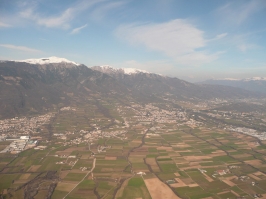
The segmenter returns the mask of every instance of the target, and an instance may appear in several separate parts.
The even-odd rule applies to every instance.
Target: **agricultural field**
[[[79,198],[128,199],[177,199],[181,198],[188,199],[226,199],[243,198],[250,199],[255,197],[266,198],[266,143],[248,135],[235,132],[209,124],[193,125],[188,124],[184,121],[168,122],[164,119],[156,117],[152,119],[146,117],[143,105],[121,106],[111,101],[99,102],[98,106],[91,106],[75,107],[75,110],[58,112],[49,125],[44,126],[45,136],[39,139],[39,145],[44,147],[40,149],[31,148],[17,154],[0,153],[0,191],[2,198],[58,198],[75,199]],[[150,116],[154,110],[158,114],[156,107],[150,106]],[[6,142],[0,142],[0,147],[3,148],[10,143]]]

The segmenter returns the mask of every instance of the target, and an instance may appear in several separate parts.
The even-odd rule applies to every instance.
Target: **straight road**
[[[96,158],[94,158],[93,163],[92,169],[88,172],[80,182],[71,190],[70,190],[68,194],[64,197],[62,198],[64,199],[79,185],[90,173],[94,170],[96,163]]]

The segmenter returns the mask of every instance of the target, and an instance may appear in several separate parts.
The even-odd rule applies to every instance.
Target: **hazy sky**
[[[37,58],[53,56],[62,57],[90,66],[99,65],[110,65],[114,67],[137,68],[153,72],[197,81],[202,79],[230,77],[235,78],[241,78],[257,76],[266,76],[266,0],[260,0],[171,0],[63,0],[0,0],[0,59],[20,59]]]

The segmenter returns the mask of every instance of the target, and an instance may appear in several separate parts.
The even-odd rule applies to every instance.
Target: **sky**
[[[62,57],[89,66],[109,65],[115,68],[136,68],[160,74],[183,79],[194,82],[210,79],[260,77],[266,77],[266,0],[145,0],[22,0],[0,0],[0,60],[19,60],[33,58],[43,58],[53,56]]]

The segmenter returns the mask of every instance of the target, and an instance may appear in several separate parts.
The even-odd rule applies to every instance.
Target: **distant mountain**
[[[56,110],[63,106],[73,105],[86,103],[91,103],[96,106],[99,106],[98,101],[106,99],[119,103],[129,104],[129,102],[134,101],[141,103],[161,102],[165,100],[173,99],[190,101],[212,99],[216,98],[229,99],[239,98],[258,97],[262,96],[253,92],[231,87],[215,85],[197,85],[175,78],[168,77],[157,74],[150,73],[146,71],[135,69],[115,69],[109,66],[88,68],[87,66],[62,58],[50,57],[51,58],[32,59],[17,61],[0,61],[0,119],[23,115],[45,112],[49,110]]]
[[[232,79],[228,78],[224,79],[211,79],[200,83],[200,84],[204,84],[219,85],[230,86],[240,88],[251,91],[259,92],[264,93],[266,94],[266,77],[251,77],[253,78],[239,79]]]
[[[225,86],[207,85],[196,85],[179,79],[160,75],[137,69],[119,69],[113,68],[109,66],[95,66],[90,69],[102,72],[111,76],[127,87],[132,90],[136,90],[144,95],[151,94],[158,96],[168,95],[172,95],[181,100],[190,99],[201,99],[224,98],[222,99],[231,98],[240,98],[247,97],[258,96],[256,93],[250,92],[240,89]],[[133,72],[127,72],[131,70]]]

